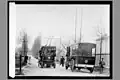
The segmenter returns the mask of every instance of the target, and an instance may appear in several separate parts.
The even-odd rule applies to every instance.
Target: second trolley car
[[[87,69],[92,73],[94,69],[95,64],[96,52],[96,44],[90,43],[77,43],[79,44],[74,44],[68,47],[67,46],[67,51],[66,58],[67,56],[66,60],[67,58],[66,63],[66,67],[64,68],[68,69],[70,67],[73,72],[77,67],[79,71],[80,69],[84,68]]]

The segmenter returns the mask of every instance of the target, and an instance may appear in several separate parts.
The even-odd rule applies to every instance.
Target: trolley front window
[[[92,56],[95,56],[95,48],[92,48]]]

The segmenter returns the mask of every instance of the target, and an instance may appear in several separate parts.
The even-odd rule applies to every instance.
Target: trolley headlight
[[[47,58],[50,59],[50,57]]]
[[[88,63],[88,60],[85,60],[85,63]]]

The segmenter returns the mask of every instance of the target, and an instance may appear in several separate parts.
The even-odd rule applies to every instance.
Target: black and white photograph
[[[87,77],[102,78],[106,77],[110,78],[112,74],[112,50],[110,45],[112,44],[110,40],[111,40],[112,36],[111,38],[112,33],[110,29],[112,27],[110,18],[112,13],[110,13],[111,7],[113,7],[109,4],[113,2],[106,1],[107,4],[101,4],[102,2],[99,5],[97,1],[96,0],[97,4],[93,4],[91,1],[92,4],[86,4],[81,1],[75,2],[78,4],[72,4],[67,3],[68,1],[65,2],[68,4],[53,4],[49,3],[49,4],[46,3],[47,1],[42,4],[42,1],[38,1],[38,3],[34,4],[29,4],[29,2],[24,4],[24,1],[22,2],[23,4],[15,2],[8,2],[9,24],[9,49],[8,58],[9,64],[8,68],[9,76],[13,78],[16,77],[34,77],[40,78],[40,77],[44,78],[51,77],[80,77],[78,78]],[[54,2],[58,3],[57,1]]]

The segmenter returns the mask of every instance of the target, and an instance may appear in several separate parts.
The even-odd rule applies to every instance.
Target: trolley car
[[[56,67],[55,62],[56,51],[56,47],[54,46],[42,46],[40,51],[39,54],[39,60],[40,58],[38,65],[42,67],[40,68],[47,67],[53,66],[55,68]]]
[[[67,46],[67,51],[66,58],[67,56],[66,60],[66,64],[65,68],[68,69],[70,66],[72,72],[73,71],[74,71],[77,67],[79,71],[80,69],[84,68],[87,69],[92,73],[94,69],[95,64],[96,52],[96,44],[90,43],[77,43],[79,44],[74,44],[68,47]]]

